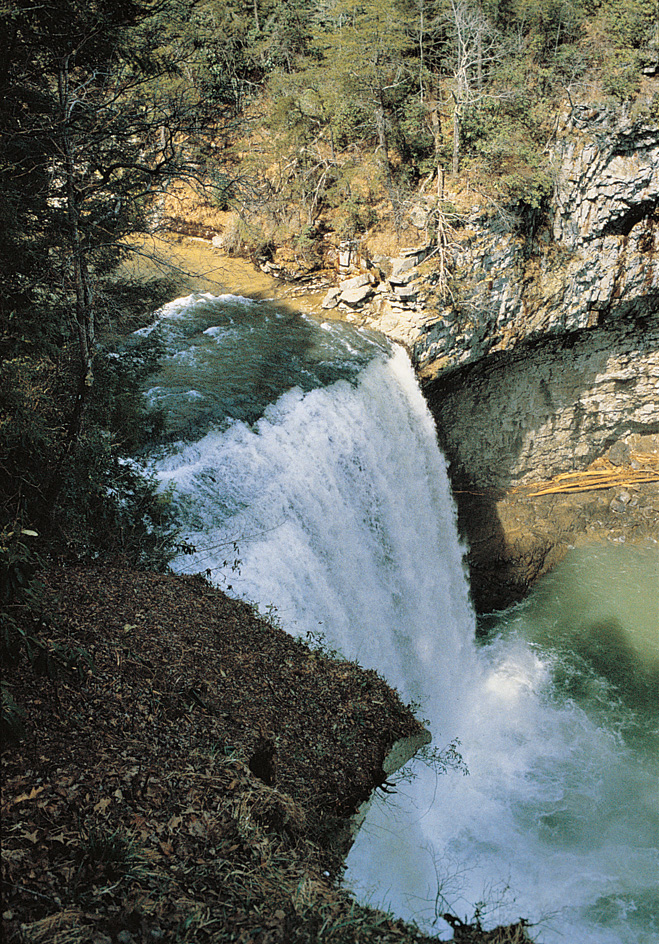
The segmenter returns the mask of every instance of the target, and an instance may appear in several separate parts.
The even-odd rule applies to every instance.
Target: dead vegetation
[[[80,677],[64,673],[57,678],[37,674],[24,658],[5,681],[21,717],[22,734],[3,751],[3,920],[6,940],[23,944],[129,944],[140,941],[286,942],[305,941],[421,941],[423,937],[387,916],[358,907],[339,887],[347,818],[377,784],[385,754],[398,737],[418,732],[421,726],[376,673],[325,656],[256,617],[248,606],[230,600],[200,579],[73,567],[46,575],[49,644],[81,648],[93,658],[93,672],[84,662]],[[272,776],[260,779],[254,759],[264,742],[271,746]]]
[[[632,488],[640,484],[659,483],[659,455],[651,453],[631,453],[629,467],[622,468],[612,463],[606,458],[600,458],[583,471],[560,474],[545,482],[524,484],[512,490],[511,494],[523,494],[529,497],[537,497],[543,495],[604,489],[615,487]]]

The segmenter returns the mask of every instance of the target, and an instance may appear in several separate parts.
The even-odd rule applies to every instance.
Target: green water
[[[593,714],[600,713],[609,717],[617,711],[619,731],[640,746],[656,747],[659,730],[659,549],[653,546],[643,547],[606,545],[573,550],[559,566],[543,580],[528,601],[512,619],[530,643],[555,656],[555,684],[561,695],[575,698]]]

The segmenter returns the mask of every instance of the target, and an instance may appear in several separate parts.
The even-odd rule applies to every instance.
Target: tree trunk
[[[452,166],[452,173],[455,177],[459,172],[460,150],[460,107],[457,98],[455,98],[453,117],[453,143]]]
[[[439,104],[434,94],[430,104],[430,116],[434,145],[434,156],[436,166],[439,172],[441,152],[441,123],[439,111]]]
[[[72,261],[76,302],[75,307],[79,347],[81,375],[85,383],[85,387],[90,387],[93,380],[93,360],[95,345],[95,338],[93,306],[93,294],[82,236],[80,230],[80,196],[76,183],[76,159],[70,124],[70,115],[74,103],[70,97],[68,57],[60,63],[58,80],[60,96],[61,120],[61,143],[65,161],[64,171],[66,184],[67,215],[69,227],[70,252]]]
[[[69,250],[73,269],[73,280],[75,292],[75,316],[79,348],[79,372],[75,401],[69,418],[60,456],[53,471],[45,493],[45,502],[50,521],[54,522],[57,503],[64,484],[64,468],[67,459],[75,450],[83,428],[85,413],[93,380],[93,358],[95,345],[93,311],[93,296],[82,236],[80,230],[80,196],[76,183],[76,156],[70,121],[74,101],[70,89],[69,58],[65,57],[59,64],[58,75],[58,86],[60,113],[59,140],[64,161],[63,174],[65,179]]]
[[[83,237],[80,230],[81,197],[76,180],[76,155],[70,119],[74,101],[70,88],[69,61],[67,56],[60,63],[58,74],[58,84],[60,111],[60,143],[64,161],[63,171],[65,182],[69,249],[73,271],[73,279],[75,294],[75,317],[79,349],[79,373],[75,400],[69,419],[61,453],[47,490],[46,499],[49,515],[54,518],[56,505],[64,483],[63,469],[66,460],[75,450],[83,428],[85,414],[93,381],[93,361],[95,350],[95,333],[93,305],[93,294]]]
[[[380,153],[379,161],[384,171],[385,180],[385,184],[389,197],[394,215],[394,223],[397,233],[400,225],[400,208],[394,183],[388,149],[388,143],[386,131],[384,103],[380,102],[376,107],[375,117],[378,140],[378,150]]]

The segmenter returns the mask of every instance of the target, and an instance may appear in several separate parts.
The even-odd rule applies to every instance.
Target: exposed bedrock
[[[503,490],[526,483],[585,468],[617,442],[633,434],[659,434],[659,313],[640,318],[620,320],[593,330],[568,333],[558,338],[540,339],[488,357],[437,378],[426,386],[426,393],[438,425],[442,445],[450,461],[455,485],[484,489]]]
[[[495,222],[473,221],[470,236],[459,244],[455,259],[456,296],[450,306],[427,295],[423,311],[415,310],[416,334],[409,324],[401,328],[415,357],[450,465],[462,530],[469,544],[473,592],[478,609],[492,610],[522,597],[534,581],[558,562],[570,546],[598,540],[658,542],[659,484],[638,481],[636,455],[653,455],[659,451],[659,131],[585,109],[573,114],[554,150],[557,183],[552,225],[534,244],[511,232],[495,232]],[[623,481],[610,488],[535,497],[514,488],[583,470],[609,456],[622,456],[621,472],[629,471],[629,488]]]
[[[444,292],[436,274],[418,284],[420,306],[399,318],[398,335],[411,349],[422,375],[430,377],[537,338],[558,337],[619,319],[644,317],[659,309],[659,129],[624,121],[619,114],[592,111],[578,119],[574,114],[561,130],[553,152],[556,186],[550,223],[537,233],[511,219],[475,211],[445,250],[452,277],[451,293]]]
[[[532,583],[558,563],[570,547],[600,541],[656,543],[659,533],[659,483],[639,482],[640,457],[659,453],[659,315],[546,339],[483,360],[441,377],[427,386],[426,392],[437,422],[441,443],[449,461],[462,532],[468,541],[473,597],[481,612],[499,608],[523,597]],[[535,497],[530,489],[512,489],[584,469],[602,457],[615,469],[619,483],[610,487]]]

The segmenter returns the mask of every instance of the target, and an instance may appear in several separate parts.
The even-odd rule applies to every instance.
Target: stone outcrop
[[[342,281],[338,288],[331,288],[326,295],[322,305],[323,309],[330,309],[342,304],[346,305],[352,308],[360,306],[374,294],[375,276],[364,273],[353,278]]]
[[[419,279],[419,308],[393,330],[402,342],[409,344],[420,370],[428,376],[480,359],[491,352],[510,349],[527,340],[591,328],[612,318],[645,313],[659,304],[659,129],[621,120],[619,114],[575,109],[560,131],[552,156],[557,179],[551,225],[540,232],[528,232],[523,221],[481,213],[477,208],[443,250],[451,275],[451,294],[433,286],[433,272]]]
[[[657,456],[651,468],[659,472],[659,315],[641,320],[626,320],[559,338],[550,338],[476,362],[435,381],[427,390],[445,454],[449,460],[461,531],[467,542],[473,599],[481,612],[500,608],[524,597],[531,585],[558,563],[572,546],[603,542],[655,544],[659,541],[659,476],[637,485],[637,455]],[[622,485],[571,492],[556,491],[537,497],[529,484],[561,474],[582,470],[603,458],[622,473]]]
[[[594,329],[541,340],[488,358],[438,378],[426,388],[446,454],[452,462],[453,477],[463,485],[500,490],[586,467],[617,442],[634,433],[659,433],[659,313],[642,318],[622,320]]]
[[[513,487],[584,469],[614,447],[622,454],[633,441],[657,450],[659,427],[659,130],[600,109],[574,108],[559,130],[552,152],[557,184],[551,216],[542,229],[532,230],[520,219],[473,210],[467,220],[427,262],[406,273],[405,287],[412,289],[411,303],[397,309],[388,298],[372,308],[367,322],[408,347],[421,376],[450,466],[462,530],[468,542],[473,592],[479,609],[500,607],[524,595],[530,584],[559,561],[568,548],[586,540],[659,542],[659,484],[552,498],[535,499],[511,493]]]
[[[558,131],[552,157],[556,178],[555,198],[550,221],[540,230],[532,230],[522,217],[474,208],[460,226],[453,229],[441,247],[414,249],[389,262],[390,272],[380,291],[346,303],[359,311],[366,323],[408,347],[421,375],[428,379],[497,352],[508,351],[525,342],[589,329],[615,318],[645,314],[659,305],[659,129],[621,118],[618,112],[574,107]],[[337,292],[330,304],[343,301]]]
[[[338,286],[330,287],[325,296],[321,306],[323,310],[339,309],[347,315],[347,321],[380,319],[377,328],[384,333],[388,333],[382,319],[383,310],[393,312],[393,319],[390,325],[392,337],[398,341],[397,324],[402,321],[401,312],[406,309],[416,310],[418,288],[411,284],[414,277],[418,275],[417,267],[428,251],[426,247],[401,250],[401,255],[392,260],[381,257],[377,261],[362,257],[356,257],[362,273],[340,282]],[[379,262],[390,270],[387,277],[380,267]],[[351,317],[351,312],[357,313]]]
[[[470,302],[465,310],[455,305],[436,310],[443,329],[430,324],[413,347],[458,477],[480,488],[503,488],[587,466],[615,441],[633,433],[659,431],[659,130],[615,120],[609,113],[574,111],[553,150],[558,180],[551,230],[530,250],[521,236],[510,233],[497,236],[490,226],[479,229],[458,254],[456,273],[460,293]]]

